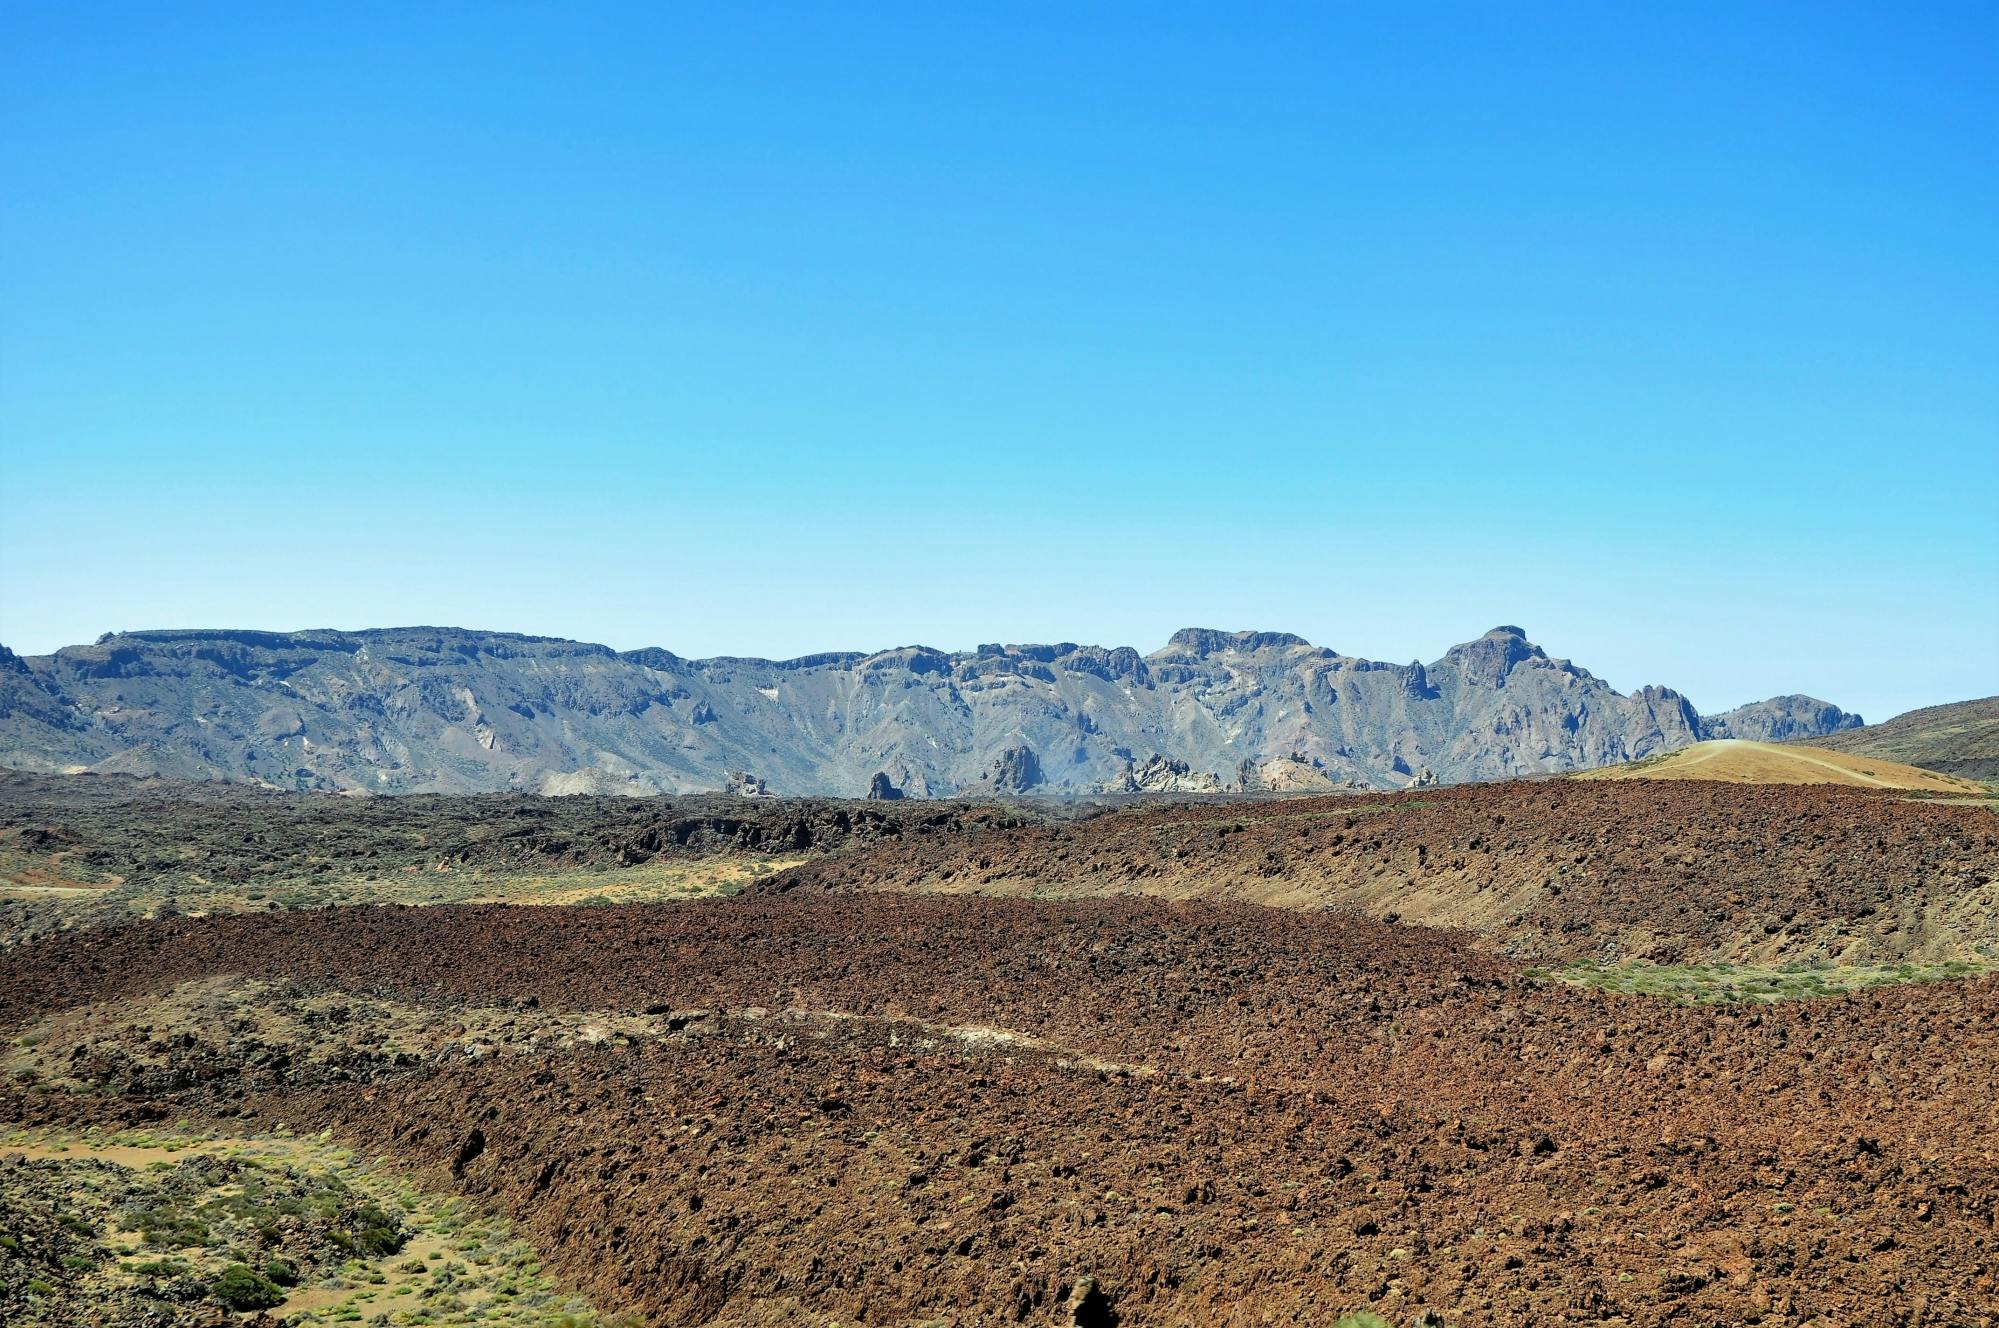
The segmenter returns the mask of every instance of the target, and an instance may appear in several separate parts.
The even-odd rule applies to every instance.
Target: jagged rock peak
[[[885,771],[877,771],[872,777],[866,796],[867,800],[901,800],[904,796],[903,791],[896,786]]]
[[[1244,652],[1287,647],[1309,647],[1311,643],[1292,633],[1248,630],[1232,632],[1206,628],[1185,628],[1174,633],[1161,654],[1184,654],[1204,658],[1212,654],[1231,650]]]
[[[1491,629],[1477,639],[1454,646],[1447,653],[1447,657],[1473,651],[1483,652],[1498,649],[1521,658],[1543,656],[1544,652],[1528,638],[1520,627],[1509,625],[1501,625]]]
[[[867,656],[859,663],[861,668],[874,671],[905,670],[914,674],[948,673],[952,665],[952,656],[935,648],[921,645],[910,645],[880,652]]]
[[[1548,657],[1540,647],[1532,643],[1518,627],[1507,625],[1492,629],[1476,640],[1452,647],[1440,663],[1454,665],[1465,679],[1479,685],[1503,686],[1505,676],[1516,666],[1524,663],[1548,661]]]

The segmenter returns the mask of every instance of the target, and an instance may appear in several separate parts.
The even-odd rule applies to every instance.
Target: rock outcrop
[[[430,627],[349,632],[161,631],[122,633],[37,658],[0,654],[0,764],[41,771],[85,770],[240,780],[287,788],[395,793],[481,791],[675,793],[725,788],[731,772],[753,772],[772,793],[854,796],[882,773],[909,798],[985,793],[1085,794],[1104,789],[1171,792],[1409,786],[1426,769],[1442,784],[1592,768],[1682,747],[1717,729],[1758,738],[1841,731],[1857,718],[1809,697],[1781,697],[1704,720],[1683,695],[1659,686],[1623,694],[1509,626],[1495,629],[1429,663],[1394,664],[1345,655],[1288,633],[1184,629],[1149,657],[1127,647],[991,644],[956,654],[921,646],[776,661],[739,658],[692,660],[658,648],[626,652],[562,639]]]
[[[1808,696],[1792,694],[1742,706],[1718,715],[1703,718],[1700,727],[1703,739],[1731,738],[1775,742],[1824,736],[1860,727],[1863,721],[1860,716],[1848,713],[1830,703]]]
[[[900,800],[904,797],[903,791],[894,784],[886,772],[878,771],[871,778],[866,796],[867,800],[884,801]]]
[[[1126,794],[1145,793],[1210,793],[1223,791],[1225,785],[1220,775],[1210,772],[1197,772],[1185,761],[1154,753],[1141,765],[1128,757],[1123,772],[1116,778],[1100,782],[1096,787],[1096,792]]]
[[[1234,788],[1244,792],[1328,793],[1366,790],[1369,786],[1357,780],[1336,778],[1328,769],[1323,759],[1293,752],[1264,761],[1247,758],[1238,765]]]
[[[1025,745],[1015,745],[1005,749],[992,761],[978,782],[978,791],[996,794],[1024,793],[1042,784],[1044,780],[1042,768],[1035,752]]]

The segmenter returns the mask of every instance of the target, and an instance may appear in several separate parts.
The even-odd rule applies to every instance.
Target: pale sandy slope
[[[1741,783],[1830,784],[1978,795],[1988,792],[1979,782],[1893,762],[1797,744],[1778,744],[1729,739],[1701,742],[1659,758],[1579,773],[1577,779],[1673,779],[1712,780]]]

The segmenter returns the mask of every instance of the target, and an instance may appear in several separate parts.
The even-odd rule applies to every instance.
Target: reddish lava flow
[[[1999,946],[1999,819],[1983,806],[1911,800],[1897,793],[1803,786],[1748,786],[1677,781],[1586,782],[1548,780],[1421,790],[1403,794],[1128,810],[1082,821],[933,836],[826,857],[771,878],[764,889],[783,891],[869,890],[1086,896],[1138,893],[1322,907],[1479,931],[1482,945],[1520,957],[1555,959],[1643,956],[1659,962],[1840,957],[1855,961],[1967,957],[1976,941]]]
[[[1690,1008],[1539,983],[1448,932],[1248,906],[1129,898],[1069,901],[800,893],[705,904],[594,909],[386,908],[164,922],[62,937],[0,953],[0,1022],[15,1030],[46,1013],[231,972],[449,1009],[470,1004],[659,1012],[662,1034],[635,1045],[478,1058],[438,1049],[411,1065],[362,1056],[316,1069],[220,1034],[151,1040],[181,1068],[154,1091],[112,1099],[12,1083],[3,1112],[16,1120],[159,1119],[190,1113],[328,1127],[506,1212],[602,1304],[635,1308],[657,1323],[951,1322],[1317,1324],[1369,1305],[1398,1324],[1430,1310],[1452,1325],[1581,1323],[1992,1324],[1999,1299],[1999,979],[1912,986],[1835,999],[1748,1008]],[[100,1041],[77,1062],[112,1067],[122,1050]]]

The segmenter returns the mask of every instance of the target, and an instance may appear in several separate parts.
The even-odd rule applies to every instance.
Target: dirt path
[[[1837,777],[1835,783],[1857,782],[1865,785],[1887,789],[1904,788],[1903,784],[1877,777],[1854,765],[1848,765],[1813,756],[1804,748],[1784,747],[1738,739],[1718,739],[1704,745],[1707,749],[1690,759],[1679,763],[1679,769],[1685,770],[1736,752],[1746,752],[1767,756],[1783,762],[1807,765],[1825,770]]]
[[[1801,750],[1791,753],[1792,759],[1836,773],[1841,773],[1871,786],[1886,788],[1897,788],[1901,786],[1889,780],[1878,778],[1859,768],[1843,766],[1822,758],[1810,756]]]
[[[1743,784],[1829,784],[1841,786],[1974,795],[1982,791],[1974,781],[1876,758],[1812,748],[1803,744],[1777,744],[1741,739],[1713,739],[1630,764],[1580,772],[1569,777],[1577,781],[1676,780],[1715,780]]]

